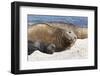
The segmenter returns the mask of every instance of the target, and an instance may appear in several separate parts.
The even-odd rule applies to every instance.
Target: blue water
[[[76,16],[59,16],[45,15],[28,15],[27,19],[28,17],[28,23],[39,23],[52,22],[58,22],[69,23],[79,26],[83,27],[87,27],[88,25],[88,17]]]

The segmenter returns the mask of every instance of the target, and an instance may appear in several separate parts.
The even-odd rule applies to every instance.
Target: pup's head
[[[43,53],[49,54],[53,54],[54,53],[56,48],[55,44],[51,43],[52,44],[41,43],[39,50],[40,51]]]

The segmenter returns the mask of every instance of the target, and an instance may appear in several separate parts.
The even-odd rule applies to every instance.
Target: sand
[[[71,46],[71,49],[63,51],[64,52],[56,52],[53,54],[51,54],[51,55],[39,52],[38,50],[33,53],[29,56],[28,57],[28,61],[41,61],[54,60],[59,60],[72,59],[86,59],[88,56],[88,39],[77,39],[77,40],[73,46],[72,48]]]

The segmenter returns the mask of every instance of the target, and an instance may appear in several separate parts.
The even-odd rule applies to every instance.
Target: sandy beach
[[[42,53],[38,51],[38,50],[33,53],[29,56],[28,57],[28,61],[42,61],[55,60],[59,60],[72,59],[86,59],[88,56],[88,38],[86,39],[77,39],[77,40],[73,46],[72,48],[71,46],[71,49],[63,51],[64,52],[55,52],[55,53],[51,55]]]

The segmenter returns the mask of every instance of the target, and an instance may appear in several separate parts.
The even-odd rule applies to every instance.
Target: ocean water
[[[34,15],[30,14],[32,15],[29,14],[27,17],[28,24],[30,24],[30,25],[35,23],[39,23],[52,22],[56,22],[69,23],[82,27],[87,27],[88,25],[88,17],[76,16],[60,16],[46,15]]]

